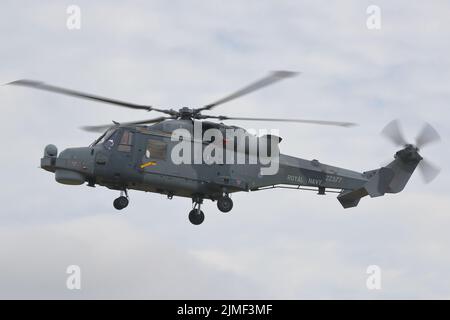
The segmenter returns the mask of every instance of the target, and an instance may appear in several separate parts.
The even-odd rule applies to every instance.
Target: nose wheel
[[[201,212],[201,205],[203,201],[203,199],[201,198],[193,198],[193,202],[194,204],[193,208],[189,213],[188,217],[190,222],[194,225],[199,225],[203,223],[205,216],[203,212],[202,210]]]
[[[120,210],[121,210],[127,207],[129,203],[128,195],[126,190],[124,191],[122,191],[120,196],[113,201],[113,205],[115,209]],[[125,195],[125,196],[123,195],[124,193]]]

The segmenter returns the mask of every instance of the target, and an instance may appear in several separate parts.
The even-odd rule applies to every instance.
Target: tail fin
[[[363,174],[369,179],[364,185],[357,189],[343,191],[338,197],[338,199],[344,208],[348,208],[357,206],[361,198],[367,195],[371,197],[377,197],[382,196],[387,193],[397,193],[403,190],[417,166],[422,159],[418,152],[417,148],[411,145],[407,145],[406,147],[395,154],[395,160],[386,166],[379,169],[368,171]]]

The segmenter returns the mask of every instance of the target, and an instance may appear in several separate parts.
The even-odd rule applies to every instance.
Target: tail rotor
[[[441,140],[440,136],[436,130],[429,123],[425,123],[422,129],[415,140],[415,144],[408,143],[406,139],[405,139],[398,120],[393,120],[385,126],[385,127],[380,133],[385,137],[392,142],[396,146],[405,148],[402,150],[418,154],[419,150],[428,145],[437,142]],[[425,183],[429,183],[437,177],[441,170],[440,168],[432,163],[428,160],[422,159],[418,166],[421,172],[422,177]]]

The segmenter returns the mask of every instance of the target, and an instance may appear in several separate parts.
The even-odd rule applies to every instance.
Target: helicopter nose
[[[94,150],[88,147],[72,148],[68,148],[62,151],[58,157],[57,152],[57,148],[53,145],[48,145],[44,151],[44,156],[41,160],[41,167],[44,169],[55,173],[55,180],[60,183],[70,185],[80,185],[92,178],[94,173]]]

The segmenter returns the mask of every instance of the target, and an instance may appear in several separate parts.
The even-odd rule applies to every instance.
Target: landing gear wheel
[[[128,198],[124,196],[119,196],[121,197],[116,198],[113,203],[114,208],[118,210],[121,210],[127,207],[129,203],[129,202]]]
[[[194,225],[199,225],[203,222],[205,217],[203,211],[195,209],[192,209],[189,213],[189,221]]]
[[[233,202],[231,198],[227,196],[222,196],[224,197],[219,198],[217,202],[217,206],[220,211],[226,213],[227,213],[232,210],[233,206]]]

